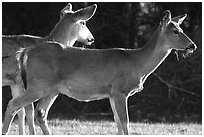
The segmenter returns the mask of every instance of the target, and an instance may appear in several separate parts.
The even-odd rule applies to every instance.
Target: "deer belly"
[[[58,90],[59,88],[60,93],[64,94],[70,97],[80,101],[86,101],[97,100],[109,97],[109,91],[110,91],[108,86],[99,86],[88,84],[83,83],[85,84],[78,83],[78,84],[76,83],[72,84],[68,83],[70,84],[64,84],[60,86],[59,86]]]

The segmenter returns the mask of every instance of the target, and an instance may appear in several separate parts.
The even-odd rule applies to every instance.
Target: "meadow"
[[[55,135],[113,135],[117,134],[117,129],[116,124],[112,121],[96,121],[74,120],[62,120],[56,119],[54,120],[49,120],[48,122],[52,132]],[[202,135],[202,124],[194,123],[158,123],[138,122],[130,122],[130,126],[129,130],[131,135]],[[13,122],[9,132],[9,135],[18,135],[18,128],[17,121],[16,121],[14,122]],[[41,135],[43,134],[39,126],[36,126],[36,134]],[[26,127],[26,134],[30,134],[28,132],[28,127]]]

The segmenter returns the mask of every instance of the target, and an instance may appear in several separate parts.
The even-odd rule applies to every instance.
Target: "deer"
[[[150,74],[154,72],[168,56],[172,50],[176,50],[184,52],[187,55],[191,54],[195,51],[197,47],[193,41],[186,35],[180,27],[180,25],[188,14],[181,15],[174,18],[171,17],[171,12],[168,10],[163,13],[162,18],[155,32],[147,44],[142,49],[124,49],[120,48],[106,49],[91,49],[72,47],[64,48],[64,45],[54,42],[47,42],[34,47],[20,50],[17,56],[20,69],[20,74],[18,78],[22,80],[26,90],[25,94],[11,100],[8,105],[6,112],[6,117],[4,121],[2,133],[6,134],[11,121],[18,110],[27,105],[40,99],[40,100],[35,110],[35,116],[44,134],[51,134],[47,121],[47,115],[50,108],[58,95],[59,94],[63,94],[80,101],[85,101],[98,100],[108,98],[110,103],[118,130],[118,134],[122,134],[129,135],[129,129],[128,98],[143,89],[143,85]]]
[[[60,12],[60,20],[48,36],[42,38],[40,37],[28,35],[15,35],[3,36],[2,39],[2,86],[11,86],[11,91],[13,98],[15,98],[25,93],[24,88],[21,81],[17,81],[18,67],[16,57],[16,52],[21,48],[26,48],[38,45],[47,41],[54,41],[58,42],[62,44],[66,47],[72,47],[76,41],[78,41],[88,45],[90,45],[94,42],[94,38],[89,30],[86,25],[86,23],[95,13],[97,6],[96,4],[85,8],[80,9],[76,11],[72,11],[72,6],[69,2]],[[19,134],[25,134],[25,112],[26,112],[27,121],[29,128],[30,134],[35,134],[34,121],[34,110],[32,102],[31,104],[25,107],[25,111],[23,109],[19,110],[18,114]]]

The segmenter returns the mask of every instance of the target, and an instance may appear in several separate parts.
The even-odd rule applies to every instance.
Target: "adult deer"
[[[96,9],[96,5],[93,5],[86,8],[75,11],[76,12],[72,11],[72,5],[69,3],[66,7],[62,9],[61,13],[60,20],[52,31],[48,36],[43,38],[34,36],[25,35],[3,36],[2,41],[2,77],[2,85],[5,86],[10,86],[11,88],[13,98],[15,98],[22,94],[24,94],[24,90],[22,86],[22,82],[17,80],[18,64],[17,66],[16,55],[16,51],[23,47],[25,48],[28,47],[35,46],[41,43],[43,43],[47,41],[55,41],[61,43],[66,47],[71,47],[74,45],[75,41],[79,41],[85,43],[85,44],[89,44],[93,43],[94,39],[91,33],[87,27],[86,28],[85,22],[89,20],[94,14]],[[25,107],[25,108],[27,120],[29,127],[30,134],[35,134],[34,123],[34,114],[33,105],[29,105]],[[24,120],[25,116],[24,111],[22,108],[18,114],[19,118],[19,134],[24,134]]]
[[[180,50],[184,50],[188,53],[192,52],[196,49],[196,45],[187,37],[179,26],[186,17],[186,15],[179,16],[175,18],[171,19],[171,15],[170,11],[165,11],[163,17],[159,26],[151,39],[144,48],[138,50],[136,49],[111,49],[103,50],[85,49],[70,47],[65,49],[64,46],[57,43],[49,42],[33,48],[21,50],[19,54],[19,63],[21,70],[21,76],[26,87],[27,92],[23,95],[13,99],[9,103],[6,113],[6,118],[3,127],[3,134],[7,133],[10,122],[17,111],[21,108],[39,99],[41,99],[35,111],[36,118],[39,122],[44,134],[50,134],[46,118],[50,107],[59,93],[61,93],[78,100],[83,101],[96,100],[104,98],[109,98],[112,110],[114,114],[114,118],[117,124],[119,134],[128,134],[128,125],[129,121],[127,107],[127,103],[128,97],[143,89],[143,85],[148,76],[160,65],[173,49]]]

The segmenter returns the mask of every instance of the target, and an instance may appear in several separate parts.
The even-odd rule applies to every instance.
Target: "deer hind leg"
[[[19,131],[19,135],[24,135],[25,133],[25,112],[23,107],[22,110],[21,108],[17,114],[18,116],[18,121]]]
[[[18,116],[19,132],[20,136],[21,135],[25,134],[25,115],[26,113],[26,118],[29,129],[30,135],[35,135],[34,114],[34,110],[33,103],[25,107],[25,111],[24,112],[24,108],[20,109],[18,113],[17,112]],[[13,98],[15,98],[19,96],[24,94],[25,92],[23,87],[21,86],[23,85],[12,85],[11,87],[11,91]]]
[[[29,105],[25,107],[26,119],[29,129],[30,136],[31,135],[35,135],[36,134],[35,130],[34,117],[34,106],[32,102],[30,105],[29,103]]]
[[[59,94],[55,92],[51,92],[51,93],[44,97],[39,101],[35,110],[35,117],[39,124],[42,130],[45,135],[50,135],[51,133],[51,132],[48,126],[47,119],[48,113],[50,108],[54,102],[58,95]]]
[[[128,131],[128,127],[129,121],[127,107],[127,100],[125,94],[122,94],[118,93],[113,95],[109,98],[111,106],[114,116],[114,118],[116,122],[118,129],[118,134],[123,134],[127,135],[129,134]]]
[[[34,92],[36,91],[28,88],[27,92],[24,92],[26,93],[9,101],[5,115],[5,117],[2,130],[2,134],[7,134],[11,123],[16,113],[22,108],[43,97],[44,95],[45,94],[38,92]]]
[[[23,108],[19,110],[18,115],[18,119],[19,133],[20,135],[24,135],[25,133],[25,113],[24,108]],[[11,93],[13,98],[15,98],[21,95],[22,95],[24,90],[20,88],[22,87],[18,85],[12,85],[10,86],[11,88]]]

